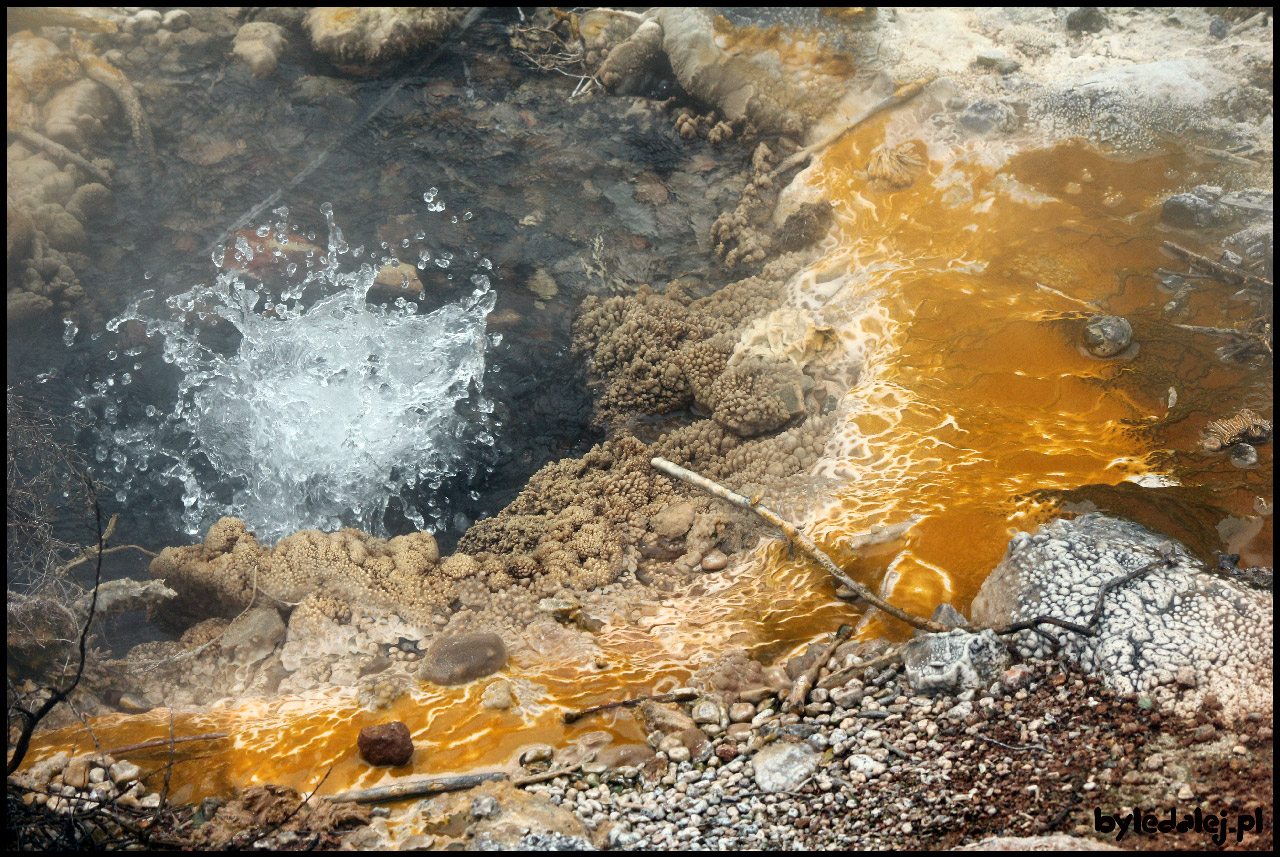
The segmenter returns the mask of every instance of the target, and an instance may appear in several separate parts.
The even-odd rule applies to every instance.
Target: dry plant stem
[[[666,694],[646,696],[625,700],[606,703],[578,711],[565,713],[562,720],[566,724],[571,724],[582,718],[592,714],[611,709],[633,707],[645,701],[666,702],[681,702],[695,699],[698,695],[695,691],[685,690]]]
[[[673,477],[706,491],[743,509],[753,512],[783,532],[789,541],[822,566],[828,573],[869,603],[886,613],[916,628],[937,633],[949,632],[953,627],[915,616],[887,602],[847,575],[806,535],[796,527],[765,507],[702,476],[660,457],[650,460],[653,467]]]
[[[505,779],[507,775],[501,772],[494,772],[450,777],[427,778],[367,789],[350,791],[322,797],[325,801],[334,802],[377,803],[438,794],[472,788],[487,782]]]
[[[818,675],[830,660],[837,648],[852,635],[852,626],[843,623],[835,633],[834,637],[813,663],[796,681],[782,706],[782,713],[788,713],[802,707],[807,700],[810,691],[813,687]]]
[[[883,111],[904,103],[919,94],[934,78],[930,76],[921,78],[901,87],[892,94],[869,108],[857,117],[843,129],[818,142],[799,150],[781,162],[770,174],[770,179],[775,179],[789,170],[803,166],[812,156],[837,142],[869,119]]]
[[[901,648],[854,665],[831,674],[817,683],[817,687],[827,689],[843,686],[856,675],[871,669],[876,669],[900,662],[902,658]]]
[[[583,761],[566,768],[554,768],[547,771],[512,780],[512,785],[516,787],[520,787],[553,779],[557,777],[574,773],[580,770],[583,765]]]
[[[92,500],[98,539],[97,543],[98,551],[93,592],[87,617],[79,638],[79,662],[75,677],[66,689],[51,688],[52,692],[48,699],[34,713],[20,706],[15,706],[16,712],[24,721],[12,755],[7,762],[6,776],[13,774],[21,764],[29,747],[30,741],[36,726],[58,703],[68,699],[79,683],[83,675],[87,656],[87,638],[95,615],[102,570],[102,552],[104,545],[104,531],[101,509],[90,477],[82,472],[78,474],[85,485],[87,494]]]
[[[107,173],[80,155],[60,144],[28,128],[22,127],[10,127],[10,131],[14,133],[23,141],[40,149],[57,159],[71,163],[89,173],[106,186],[111,187],[111,178]]]
[[[1258,277],[1240,269],[1210,259],[1170,241],[1163,241],[1162,248],[1183,259],[1193,266],[1209,273],[1231,285],[1244,285],[1260,287],[1270,290],[1274,287],[1271,281]]]

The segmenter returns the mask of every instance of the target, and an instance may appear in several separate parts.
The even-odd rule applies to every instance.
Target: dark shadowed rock
[[[366,762],[372,765],[400,766],[408,763],[413,754],[413,745],[407,725],[399,720],[363,728],[358,735],[358,747],[360,755]]]
[[[463,684],[499,671],[507,664],[507,651],[501,638],[492,633],[473,633],[443,639],[431,646],[420,674],[422,679],[444,686]]]

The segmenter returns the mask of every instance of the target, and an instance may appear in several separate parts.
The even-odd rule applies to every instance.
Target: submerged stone
[[[507,651],[502,639],[493,633],[474,633],[440,640],[430,648],[420,674],[423,679],[439,685],[448,686],[463,684],[499,671],[507,664]]]
[[[1085,347],[1094,357],[1107,358],[1118,356],[1128,348],[1132,339],[1132,327],[1126,319],[1110,315],[1095,315],[1090,318],[1083,331],[1082,338]]]

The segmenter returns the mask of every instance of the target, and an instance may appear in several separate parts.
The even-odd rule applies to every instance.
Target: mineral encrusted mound
[[[362,728],[358,736],[357,741],[360,756],[371,765],[401,766],[408,763],[412,756],[414,748],[407,725],[399,720]]]
[[[1211,694],[1223,705],[1222,716],[1232,720],[1257,711],[1270,718],[1273,707],[1273,596],[1212,575],[1183,547],[1131,522],[1094,512],[1077,518],[1050,522],[1034,535],[1020,533],[1012,539],[1004,559],[988,577],[973,604],[972,617],[976,624],[993,625],[1046,615],[1084,625],[1090,621],[1100,590],[1109,581],[1167,556],[1170,563],[1111,589],[1105,596],[1096,635],[1088,638],[1054,626],[1041,625],[1041,631],[1061,641],[1061,653],[1090,673],[1099,675],[1117,692],[1149,695],[1157,704],[1186,714],[1197,710]],[[1024,657],[1051,656],[1051,644],[1041,635],[1027,630],[1013,637],[1014,648]]]
[[[445,686],[463,684],[499,671],[507,664],[507,651],[502,639],[493,633],[472,633],[440,640],[434,644],[428,652],[420,674],[421,678],[436,684]]]
[[[988,630],[976,634],[960,629],[947,633],[929,634],[911,641],[904,651],[904,663],[908,680],[915,692],[925,694],[957,694],[967,690],[980,690],[989,685],[1009,664],[1008,648],[994,633]]]
[[[350,66],[363,66],[398,59],[436,43],[465,18],[467,8],[439,7],[315,7],[307,15],[304,25],[315,49],[337,63]]]

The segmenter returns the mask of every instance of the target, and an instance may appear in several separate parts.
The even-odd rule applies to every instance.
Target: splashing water
[[[130,321],[164,337],[163,359],[182,372],[172,412],[165,414],[151,405],[122,417],[112,377],[98,382],[78,405],[96,415],[102,438],[94,457],[112,465],[122,482],[115,496],[122,502],[160,484],[182,486],[182,529],[196,535],[223,514],[244,518],[263,540],[273,541],[300,528],[334,529],[349,523],[382,535],[389,503],[421,529],[445,519],[450,510],[441,488],[451,479],[473,477],[486,464],[485,447],[493,448],[491,404],[481,396],[487,343],[486,318],[497,300],[486,275],[475,274],[471,295],[422,315],[414,302],[400,299],[392,306],[370,306],[365,300],[378,272],[367,262],[354,272],[339,271],[339,259],[350,252],[327,204],[321,208],[329,225],[328,253],[306,261],[311,272],[275,297],[266,285],[248,286],[238,270],[223,270],[211,285],[200,284],[165,301],[172,312],[165,318],[149,318],[139,307],[155,295],[150,289],[106,326],[114,333]],[[241,236],[230,259],[252,262],[255,250]],[[324,294],[307,307],[300,300],[308,286]]]

